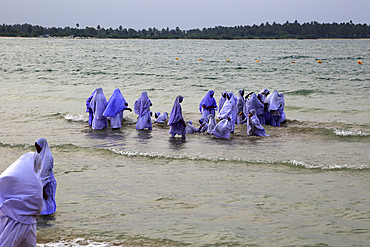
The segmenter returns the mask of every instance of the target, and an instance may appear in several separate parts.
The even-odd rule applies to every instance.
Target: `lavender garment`
[[[206,119],[209,114],[211,114],[215,115],[215,111],[217,111],[217,103],[214,97],[214,92],[213,90],[209,90],[202,100],[199,105],[199,110],[202,114],[202,117]],[[203,106],[207,107],[214,106],[214,108],[205,109]]]
[[[36,217],[40,212],[42,208],[42,185],[40,180],[36,173],[41,165],[41,157],[36,153],[30,152],[23,155],[3,172],[0,176],[0,210],[7,216],[18,222],[25,224],[36,224]]]
[[[113,92],[111,96],[108,101],[105,111],[103,112],[103,116],[107,116],[110,121],[112,129],[113,128],[122,128],[123,112],[127,107],[126,104],[128,104],[121,92],[120,89],[116,88]]]
[[[165,122],[168,118],[168,114],[167,112],[163,112],[163,114],[158,117],[155,121],[155,123],[165,123]]]
[[[284,111],[285,102],[284,98],[284,94],[283,93],[279,93],[278,96],[282,99],[282,103],[279,108],[278,111],[280,114],[280,123],[284,122],[286,119],[286,115]]]
[[[260,123],[259,120],[255,114],[256,114],[256,112],[253,108],[250,112],[252,113],[252,117],[248,117],[246,125],[247,125],[247,135],[252,136],[267,136],[263,127]]]
[[[217,124],[217,123],[214,116],[213,115],[209,115],[208,118],[208,125],[207,132],[208,134],[212,134],[213,129],[214,129]]]
[[[146,91],[142,91],[140,98],[135,102],[134,109],[135,113],[139,115],[138,118],[136,125],[136,129],[139,130],[146,128],[152,129],[152,126],[150,114],[150,107],[152,104],[150,100]]]
[[[264,101],[267,105],[268,112],[270,113],[269,116],[270,125],[274,127],[280,127],[280,122],[281,116],[278,110],[282,106],[283,102],[283,98],[279,97],[277,90],[275,90],[270,94],[268,95]]]
[[[42,208],[42,185],[36,173],[41,168],[41,159],[40,155],[34,152],[30,152],[23,155],[3,172],[0,176],[0,246],[36,246],[36,218]]]
[[[192,121],[190,120],[186,122],[186,126],[185,128],[186,134],[194,133],[198,133],[199,131],[196,127],[192,125]]]
[[[250,111],[250,110],[254,109],[256,110],[256,114],[262,125],[266,124],[265,123],[264,105],[263,104],[257,97],[256,93],[251,94],[251,95],[250,99],[246,99],[244,110],[246,117]]]
[[[227,119],[223,119],[216,125],[212,132],[212,136],[213,135],[217,138],[230,138],[231,127],[231,123]]]
[[[105,111],[107,105],[107,101],[102,88],[98,88],[95,93],[90,103],[94,115],[92,123],[92,129],[102,129],[106,127],[107,127],[107,117],[103,116],[104,111]]]
[[[245,116],[244,109],[245,101],[243,96],[244,94],[244,90],[242,89],[240,89],[238,93],[239,93],[239,95],[237,99],[236,108],[237,109],[236,122],[237,124],[241,124]]]
[[[183,126],[183,122],[182,109],[180,103],[183,99],[184,97],[180,95],[178,95],[175,100],[167,125],[171,125],[170,126],[169,134],[175,135],[174,134],[184,135],[186,134],[185,130],[185,126]]]
[[[199,132],[203,132],[207,131],[208,127],[208,124],[203,117],[200,119],[199,120],[199,121],[201,127],[202,125],[204,126],[199,128]],[[210,116],[209,114],[208,116]]]
[[[92,108],[90,104],[91,100],[93,97],[96,91],[95,89],[94,91],[91,95],[86,101],[86,109],[87,107],[86,112],[90,113],[89,114],[89,118],[88,123],[91,127],[93,119],[93,113]]]
[[[221,95],[220,99],[219,100],[219,112],[220,112],[224,104],[227,99],[227,91],[224,91]]]
[[[40,153],[41,159],[41,168],[38,174],[39,178],[42,183],[44,190],[47,195],[46,201],[43,197],[43,207],[40,215],[49,215],[55,213],[57,207],[55,199],[57,184],[53,171],[53,166],[54,162],[48,142],[45,138],[39,138],[36,142],[42,149]]]
[[[235,127],[236,117],[237,114],[235,96],[232,92],[229,92],[228,95],[229,99],[225,101],[223,108],[222,108],[217,117],[220,119],[227,119],[228,117],[230,118],[231,130],[232,131],[234,131]]]

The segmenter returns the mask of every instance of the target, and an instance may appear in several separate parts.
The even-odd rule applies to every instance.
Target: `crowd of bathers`
[[[262,136],[268,136],[265,132],[263,125],[270,125],[274,127],[280,127],[282,123],[286,120],[286,116],[284,112],[284,95],[275,90],[271,93],[268,89],[264,89],[258,93],[252,92],[245,95],[244,89],[240,89],[238,93],[238,97],[232,92],[222,92],[217,105],[213,90],[208,91],[199,104],[199,109],[201,116],[199,120],[199,127],[195,127],[191,120],[185,121],[182,114],[181,104],[184,98],[183,96],[177,95],[170,114],[157,112],[154,113],[154,123],[159,123],[163,124],[167,123],[170,127],[169,133],[173,138],[177,134],[185,138],[186,134],[204,132],[212,135],[218,138],[230,138],[230,134],[234,133],[236,124],[243,124],[247,126],[247,135]],[[118,129],[122,128],[123,114],[125,110],[132,111],[120,90],[116,87],[108,101],[105,96],[102,88],[97,88],[86,101],[87,112],[89,113],[89,118],[88,122],[92,129],[102,129],[107,128],[109,123],[112,129]],[[151,110],[152,103],[146,91],[143,91],[138,100],[136,100],[133,107],[134,113],[138,115],[136,125],[136,130],[152,129],[152,120],[153,114]]]

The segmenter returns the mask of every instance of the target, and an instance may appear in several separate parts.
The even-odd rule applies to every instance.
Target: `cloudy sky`
[[[21,24],[26,23],[50,27],[75,27],[77,22],[82,27],[93,27],[116,28],[121,25],[125,28],[146,29],[153,27],[160,29],[168,27],[172,29],[178,26],[183,30],[206,27],[248,25],[277,22],[282,24],[287,21],[292,22],[296,20],[300,23],[315,21],[322,23],[342,22],[365,23],[370,24],[370,0],[236,0],[116,0],[0,0],[0,24]]]

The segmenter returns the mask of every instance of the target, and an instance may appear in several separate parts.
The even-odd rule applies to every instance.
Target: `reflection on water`
[[[169,140],[169,148],[173,150],[180,150],[186,148],[185,143],[186,145],[186,139],[174,137],[170,137]]]
[[[54,214],[50,215],[41,215],[37,216],[36,221],[37,219],[37,228],[44,228],[53,227],[54,225],[55,218]]]

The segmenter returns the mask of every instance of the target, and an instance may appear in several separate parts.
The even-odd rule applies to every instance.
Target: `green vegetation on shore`
[[[366,24],[353,24],[352,21],[345,23],[319,23],[314,21],[301,24],[296,21],[292,23],[286,22],[283,24],[273,23],[271,24],[267,22],[259,25],[227,27],[219,26],[211,28],[181,30],[178,26],[174,29],[164,28],[160,30],[156,28],[152,28],[137,30],[130,28],[124,28],[121,26],[115,29],[111,28],[107,29],[103,28],[98,25],[96,28],[92,27],[80,28],[78,23],[73,27],[55,28],[57,27],[44,27],[30,24],[0,25],[0,36],[15,37],[70,37],[93,38],[106,38],[127,39],[131,38],[146,39],[178,39],[182,38],[191,39],[308,39],[331,38],[370,38],[370,26]]]

